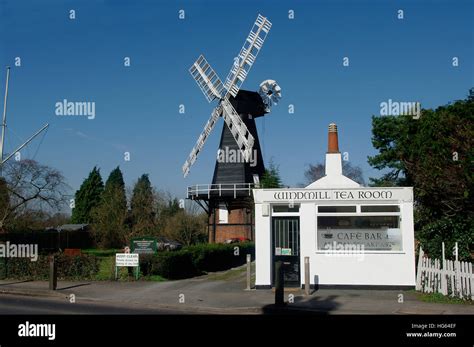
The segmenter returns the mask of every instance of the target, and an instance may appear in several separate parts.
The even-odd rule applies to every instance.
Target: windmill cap
[[[339,152],[338,141],[338,134],[337,125],[334,123],[330,123],[328,129],[328,153],[341,153]]]

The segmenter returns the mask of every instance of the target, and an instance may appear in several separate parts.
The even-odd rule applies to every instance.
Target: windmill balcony
[[[187,198],[194,200],[207,200],[215,198],[235,198],[251,196],[253,188],[258,188],[255,184],[251,183],[226,183],[224,184],[204,184],[198,185],[188,186],[187,191]]]

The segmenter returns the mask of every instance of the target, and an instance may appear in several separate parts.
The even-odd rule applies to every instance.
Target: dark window
[[[299,205],[293,205],[291,208],[290,205],[273,205],[273,212],[277,213],[294,212],[299,212]]]
[[[344,213],[351,212],[355,213],[356,211],[356,206],[318,206],[318,212],[323,213]]]
[[[318,229],[324,229],[328,228],[335,229],[369,229],[392,228],[399,228],[399,216],[336,216],[332,217],[326,216],[319,216],[318,219]]]
[[[361,212],[399,212],[400,210],[399,206],[397,205],[368,205],[366,206],[361,206]]]

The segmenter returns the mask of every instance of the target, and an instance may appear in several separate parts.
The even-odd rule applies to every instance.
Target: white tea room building
[[[330,123],[328,137],[328,151],[326,155],[325,176],[304,188],[264,189],[254,189],[255,215],[255,237],[256,289],[271,288],[274,284],[274,263],[279,260],[283,260],[285,272],[284,276],[285,286],[300,286],[304,285],[305,257],[309,258],[310,284],[316,287],[361,287],[410,288],[415,286],[415,268],[413,202],[413,189],[409,187],[364,187],[342,174],[342,160],[338,145],[337,125]]]

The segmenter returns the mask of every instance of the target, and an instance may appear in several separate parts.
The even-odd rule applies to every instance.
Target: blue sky
[[[260,82],[268,78],[275,79],[282,88],[283,98],[268,116],[257,120],[265,161],[271,158],[279,166],[284,183],[293,186],[303,181],[306,164],[323,162],[327,141],[327,125],[335,121],[339,126],[341,151],[348,152],[350,161],[362,168],[366,179],[381,174],[367,165],[367,156],[375,154],[371,141],[371,115],[380,113],[380,103],[391,99],[395,101],[420,101],[423,108],[431,108],[466,96],[468,89],[474,86],[473,1],[198,1],[22,1],[0,0],[0,40],[1,94],[3,98],[6,65],[12,66],[8,110],[7,151],[11,151],[44,123],[49,122],[50,128],[45,136],[34,141],[21,155],[60,169],[74,192],[94,165],[100,166],[104,179],[117,164],[122,168],[127,185],[131,185],[142,173],[148,173],[154,186],[182,198],[187,185],[210,183],[223,120],[216,128],[187,178],[182,178],[181,167],[214,107],[206,101],[187,70],[202,52],[223,80],[259,12],[273,22],[273,27],[242,89],[257,90]],[[96,102],[96,115],[94,120],[85,117],[62,117],[55,115],[55,103],[63,100]],[[124,67],[124,57],[131,57],[131,67]],[[459,67],[452,67],[452,57],[459,57]],[[178,19],[179,9],[185,9],[185,20]],[[404,20],[397,19],[398,9],[404,10]],[[295,114],[288,114],[288,104],[294,104]],[[187,107],[184,115],[178,112],[180,103]],[[349,57],[349,67],[342,66],[343,57]],[[70,9],[75,10],[76,20],[69,19]],[[288,19],[288,10],[294,10],[295,19]],[[15,66],[15,57],[21,57],[21,67]],[[130,152],[130,161],[124,161],[124,152]]]

